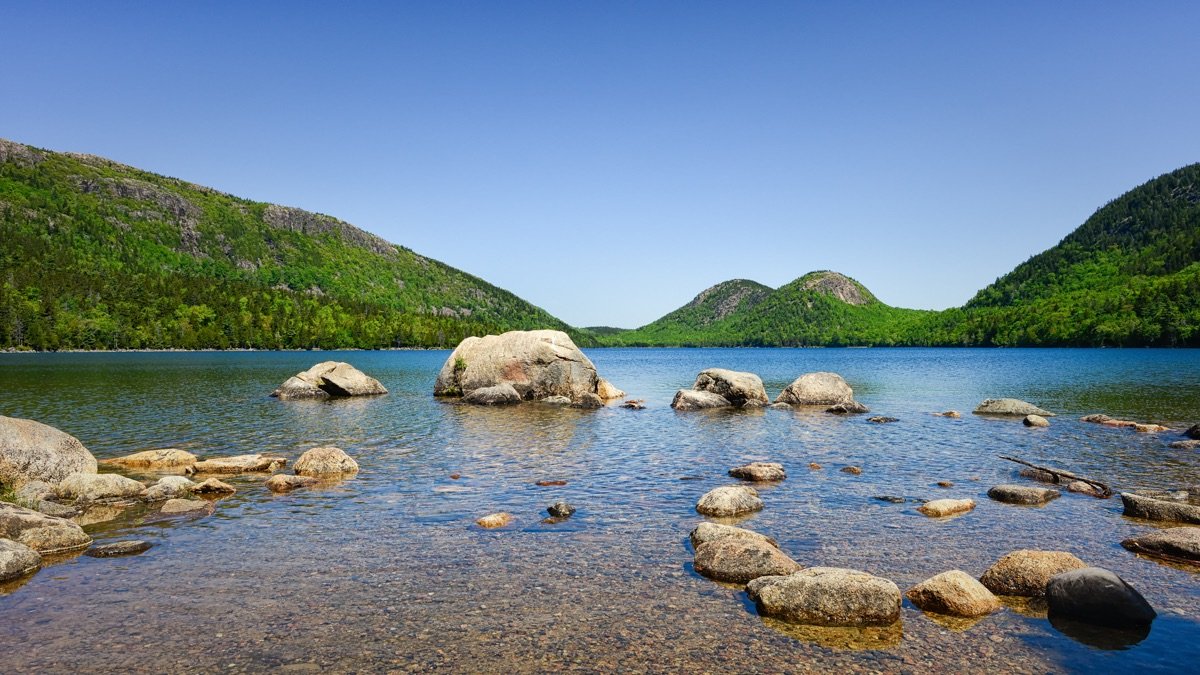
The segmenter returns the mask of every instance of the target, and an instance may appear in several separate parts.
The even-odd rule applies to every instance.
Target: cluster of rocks
[[[563,500],[558,500],[545,509],[549,516],[542,520],[542,524],[557,524],[567,520],[577,512],[576,507]],[[496,529],[506,527],[517,520],[513,514],[506,512],[497,512],[480,517],[475,521],[478,526],[484,529]],[[551,483],[557,483],[560,481],[552,481]]]
[[[753,373],[713,368],[699,372],[691,389],[678,389],[671,406],[677,410],[695,410],[721,408],[773,407],[788,409],[795,407],[818,407],[834,414],[854,414],[870,412],[867,407],[854,400],[852,389],[839,374],[827,372],[818,372],[801,375],[783,390],[771,403],[760,377]],[[894,418],[879,418],[875,421],[894,421]]]
[[[1140,433],[1156,433],[1170,430],[1169,428],[1161,425],[1148,423],[1140,423],[1127,420],[1115,419],[1103,414],[1092,414],[1080,418],[1081,422],[1093,423],[1116,428],[1130,428]]]

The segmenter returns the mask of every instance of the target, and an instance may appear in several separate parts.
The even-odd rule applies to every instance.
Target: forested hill
[[[67,349],[164,348],[364,348],[453,346],[464,337],[520,329],[569,327],[542,310],[482,280],[332,218],[302,210],[246,200],[183,181],[156,175],[97,157],[46,151],[0,139],[0,348]],[[586,345],[591,335],[575,335]]]
[[[1192,164],[1149,181],[1105,205],[1053,248],[1034,256],[977,294],[964,308],[942,312],[920,337],[930,344],[1113,346],[1200,346],[1200,164]]]

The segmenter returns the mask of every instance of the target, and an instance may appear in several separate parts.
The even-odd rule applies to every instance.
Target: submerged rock
[[[1169,447],[1176,449],[1196,449],[1200,448],[1200,440],[1183,440],[1179,441],[1176,441],[1169,443]]]
[[[920,583],[907,591],[906,596],[916,606],[925,611],[962,617],[977,617],[987,615],[1000,609],[1002,605],[993,593],[977,580],[961,570],[951,570],[937,575]]]
[[[727,539],[748,540],[764,542],[772,546],[778,547],[777,542],[771,537],[746,529],[706,521],[699,524],[690,534],[690,539],[694,547],[698,548],[702,544],[709,542]]]
[[[898,587],[891,581],[856,570],[824,567],[813,567],[784,576],[763,576],[748,583],[747,590],[764,614],[791,622],[811,625],[848,627],[890,625],[899,619],[902,599]]]
[[[635,410],[641,410],[646,408],[644,399],[631,399],[623,402],[620,407]]]
[[[1082,417],[1079,419],[1084,422],[1095,423],[1116,428],[1131,428],[1140,433],[1154,433],[1171,430],[1169,428],[1161,425],[1144,423],[1140,423],[1128,420],[1115,419],[1103,414],[1095,414]]]
[[[1130,493],[1121,493],[1124,509],[1124,515],[1150,520],[1179,522],[1196,524],[1200,522],[1200,506],[1154,498]]]
[[[1035,597],[1045,595],[1047,584],[1052,577],[1063,572],[1088,567],[1085,563],[1071,553],[1058,551],[1018,550],[1003,556],[980,577],[981,583],[994,593],[1000,595]]]
[[[143,496],[147,491],[146,486],[140,482],[117,474],[94,474],[79,473],[70,475],[56,487],[57,496],[62,499],[89,501],[111,498],[129,498]]]
[[[314,399],[387,394],[387,389],[377,380],[372,378],[345,362],[326,361],[318,364],[288,379],[270,395],[281,400]]]
[[[1149,624],[1156,616],[1156,612],[1139,592],[1114,573],[1103,568],[1087,567],[1058,574],[1049,580],[1046,591],[1048,611],[1052,618],[1066,618],[1093,624],[1116,627],[1133,626]]]
[[[90,548],[84,553],[89,556],[101,558],[106,557],[115,557],[133,555],[148,551],[152,546],[149,542],[138,540],[128,540],[97,545]]]
[[[1015,485],[997,485],[990,489],[987,494],[991,499],[1005,503],[1027,505],[1041,505],[1061,496],[1057,490],[1052,489]]]
[[[503,527],[508,525],[513,521],[513,517],[510,513],[501,512],[492,514],[479,518],[475,523],[484,529],[493,529]]]
[[[1133,552],[1172,561],[1196,564],[1200,564],[1200,527],[1174,527],[1162,530],[1157,530],[1135,537],[1123,540],[1120,545]]]
[[[1042,416],[1034,414],[1024,416],[1023,421],[1024,426],[1029,427],[1042,428],[1049,427],[1051,423]]]
[[[897,422],[899,421],[898,418],[886,416],[875,416],[867,419],[868,422],[878,424],[883,424]]]
[[[720,395],[708,392],[680,389],[676,394],[671,404],[672,409],[684,411],[718,408],[733,407],[732,403]]]
[[[967,512],[974,509],[976,505],[974,501],[970,499],[940,499],[927,502],[916,510],[929,517],[943,517]]]
[[[830,372],[815,372],[801,375],[784,389],[775,401],[795,405],[830,406],[840,404],[850,404],[854,402],[852,389],[840,375]]]
[[[333,477],[357,473],[360,469],[356,461],[339,448],[330,446],[313,448],[303,453],[293,466],[295,474],[303,476],[326,477]]]
[[[476,405],[504,405],[521,403],[523,400],[520,393],[510,384],[503,383],[498,385],[477,388],[469,392],[461,398],[464,402]],[[570,399],[566,399],[569,404]]]
[[[1017,399],[1003,398],[1001,399],[987,399],[981,402],[978,407],[974,410],[974,414],[991,415],[1018,416],[1024,417],[1030,415],[1037,415],[1043,417],[1054,417],[1054,413],[1042,409],[1030,403]]]
[[[19,488],[29,481],[43,481],[50,484],[56,484],[75,473],[95,474],[97,470],[97,460],[78,439],[57,429],[32,420],[0,416],[0,485]]]
[[[1083,494],[1095,497],[1105,497],[1103,491],[1091,484],[1081,481],[1074,481],[1067,484],[1066,488],[1069,492]]]
[[[939,413],[935,413],[935,416],[939,416],[948,418],[952,418],[956,419],[961,418],[961,413],[957,411],[953,410],[949,410]]]
[[[299,488],[310,487],[320,482],[317,478],[306,475],[292,475],[280,473],[272,476],[265,482],[265,486],[273,493],[280,493],[289,492]]]
[[[196,463],[197,459],[192,453],[172,448],[149,450],[131,454],[125,456],[101,460],[101,464],[109,464],[134,469],[147,469],[151,470],[172,469],[182,469]]]
[[[745,480],[758,482],[781,481],[786,478],[786,473],[782,464],[766,462],[754,462],[747,465],[733,468],[728,471],[729,476]]]
[[[38,570],[42,561],[41,556],[38,552],[22,543],[8,539],[0,539],[0,582],[4,582],[30,574]]]
[[[696,506],[696,510],[703,515],[719,517],[730,517],[761,510],[764,506],[754,489],[746,486],[725,486],[713,489],[701,497]]]
[[[238,474],[243,473],[273,472],[285,466],[288,460],[283,457],[258,454],[249,454],[236,456],[212,458],[197,462],[194,466],[196,473]]]
[[[863,471],[860,467],[856,466],[848,466],[840,468],[839,471],[845,473],[853,475],[861,475]]]
[[[205,514],[213,512],[214,507],[211,502],[203,500],[179,499],[171,499],[164,503],[160,510],[163,513],[167,514],[190,513],[195,513],[204,512]]]
[[[695,571],[709,578],[730,583],[745,583],[759,577],[775,575],[785,575],[800,570],[801,566],[770,543],[753,539],[726,538],[706,542],[697,547],[694,562]]]
[[[751,401],[767,404],[769,400],[760,377],[754,373],[734,371],[720,368],[711,368],[700,372],[697,377],[693,386],[693,390],[707,392],[719,395],[735,406],[742,406]]]
[[[825,413],[836,414],[861,414],[870,412],[868,407],[856,401],[836,404],[825,409]]]
[[[523,400],[538,400],[557,395],[565,396],[576,402],[585,393],[597,394],[600,379],[593,364],[576,346],[565,332],[553,330],[515,331],[481,337],[469,337],[463,340],[448,357],[437,377],[434,388],[434,396],[462,396],[477,389],[505,384],[512,386]]]
[[[1057,476],[1050,472],[1032,468],[1023,468],[1019,470],[1018,475],[1025,478],[1039,482],[1046,483],[1057,484],[1058,480]]]
[[[82,549],[91,544],[92,540],[78,525],[66,519],[47,515],[11,504],[0,502],[0,538],[10,539],[33,549],[43,555],[63,553]]]
[[[888,495],[880,495],[873,498],[877,500],[895,504],[901,504],[907,501],[905,497],[896,496]]]
[[[550,516],[563,519],[568,518],[576,512],[576,508],[565,501],[558,501],[546,509]]]

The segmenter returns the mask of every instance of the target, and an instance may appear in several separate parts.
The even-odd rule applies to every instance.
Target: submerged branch
[[[1017,463],[1052,475],[1056,484],[1064,483],[1063,479],[1083,482],[1098,489],[1101,493],[1094,495],[1100,498],[1107,498],[1112,496],[1112,491],[1105,483],[1079,476],[1067,471],[1037,465],[1021,459],[1007,456],[999,456],[999,458]]]

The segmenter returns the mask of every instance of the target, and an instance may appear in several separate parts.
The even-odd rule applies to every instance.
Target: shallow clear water
[[[1041,509],[990,502],[987,488],[1014,480],[1016,466],[996,456],[1013,455],[1103,480],[1117,488],[1177,488],[1200,483],[1200,456],[1166,447],[1177,433],[1141,434],[1077,422],[1091,412],[1182,428],[1200,420],[1200,352],[1161,350],[849,350],[592,350],[600,374],[648,405],[647,409],[476,408],[437,402],[429,393],[447,352],[221,353],[0,355],[0,414],[37,419],[76,435],[100,458],[160,447],[182,447],[202,456],[274,451],[294,459],[308,447],[332,444],[347,450],[363,468],[355,479],[322,489],[273,496],[258,475],[229,479],[240,490],[206,518],[164,520],[143,512],[85,528],[99,541],[144,537],[157,545],[131,559],[65,559],[0,593],[0,670],[4,672],[258,670],[280,666],[345,671],[431,670],[472,671],[621,670],[1046,672],[1130,669],[1173,671],[1190,669],[1200,654],[1200,573],[1135,557],[1118,543],[1152,525],[1122,517],[1120,502],[1069,494]],[[696,576],[686,535],[699,520],[694,503],[708,489],[734,482],[725,471],[750,460],[780,461],[790,473],[787,481],[759,489],[767,508],[739,524],[771,534],[800,564],[857,568],[892,579],[903,589],[953,567],[977,576],[1002,555],[1017,548],[1063,549],[1116,572],[1141,591],[1160,613],[1148,637],[1119,649],[1099,649],[1052,627],[1038,608],[1012,607],[971,625],[944,625],[906,604],[901,626],[888,630],[800,629],[760,618],[741,590]],[[757,372],[773,396],[800,373],[827,369],[843,374],[873,413],[898,417],[900,422],[879,426],[854,417],[772,410],[674,413],[670,397],[708,366]],[[280,402],[265,395],[290,375],[326,359],[346,360],[381,380],[392,392],[379,398],[321,402]],[[1023,397],[1060,414],[1046,430],[968,414],[982,398]],[[917,514],[914,503],[888,504],[872,498],[884,494],[916,498],[971,497],[979,507],[962,517],[934,521]],[[544,508],[562,498],[580,509],[567,523],[543,524]],[[486,532],[472,522],[497,510],[515,514],[514,526]],[[959,421],[930,415],[949,408],[967,413]],[[536,487],[543,478],[567,480],[562,487]],[[863,467],[859,477],[837,471],[848,464]]]

